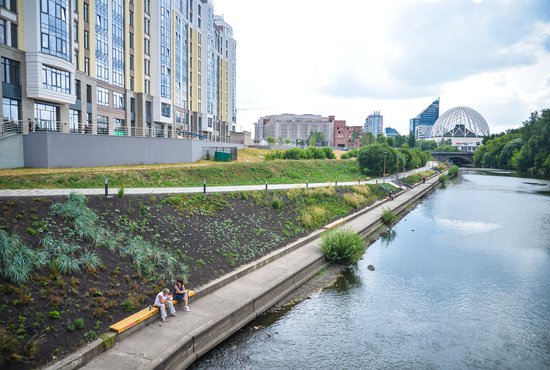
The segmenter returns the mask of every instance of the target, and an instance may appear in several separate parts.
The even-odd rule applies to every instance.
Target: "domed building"
[[[431,137],[438,142],[442,141],[451,140],[451,146],[465,152],[473,152],[481,143],[484,137],[489,136],[490,132],[487,122],[480,113],[471,108],[463,106],[459,106],[450,109],[445,112],[438,118],[433,127],[431,133]]]

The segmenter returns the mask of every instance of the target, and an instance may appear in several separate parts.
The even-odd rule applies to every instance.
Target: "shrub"
[[[120,187],[117,193],[117,195],[119,198],[123,198],[125,194],[125,190],[124,187]]]
[[[53,311],[49,311],[48,316],[53,319],[59,319],[61,315],[59,311],[55,310],[51,310]]]
[[[451,177],[457,174],[459,170],[458,166],[454,165],[448,170],[448,175]]]
[[[275,209],[280,209],[282,204],[281,200],[277,199],[274,199],[272,202],[272,207]]]
[[[43,264],[39,257],[43,257],[43,254],[35,252],[23,244],[23,243],[19,237],[15,235],[10,235],[0,228],[0,270],[3,276],[12,283],[17,285],[25,283],[28,279],[34,267],[39,267]]]
[[[347,193],[343,195],[344,202],[356,209],[360,207],[366,203],[366,200],[364,196],[360,194],[352,193]]]
[[[449,178],[449,176],[445,174],[441,174],[438,179],[439,179],[440,182],[444,184]]]
[[[36,230],[30,227],[29,226],[26,230],[26,233],[32,236],[35,236],[37,232]]]
[[[398,218],[396,213],[388,208],[387,208],[383,210],[382,218],[382,222],[387,225],[390,225],[394,223],[397,219]]]
[[[321,243],[321,250],[326,257],[332,262],[346,264],[358,262],[365,250],[365,243],[360,235],[350,230],[342,229],[333,231],[329,232],[323,235]]]
[[[318,206],[310,206],[302,211],[299,218],[301,224],[308,229],[312,230],[321,226],[322,226],[325,221],[326,217],[326,213],[327,213],[325,209]]]

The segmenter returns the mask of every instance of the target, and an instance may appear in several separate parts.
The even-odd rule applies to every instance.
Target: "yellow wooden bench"
[[[150,306],[110,326],[111,330],[117,333],[121,333],[127,330],[151,317],[159,313],[159,308],[154,306]],[[193,290],[187,290],[189,298],[194,296],[197,293]],[[179,302],[173,299],[172,303],[175,305]]]

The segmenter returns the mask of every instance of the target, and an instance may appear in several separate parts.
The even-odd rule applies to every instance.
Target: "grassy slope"
[[[62,188],[103,188],[105,178],[109,178],[109,184],[113,187],[177,187],[200,186],[205,178],[208,185],[237,185],[260,184],[266,182],[275,183],[327,182],[336,180],[343,181],[353,181],[364,177],[360,174],[356,160],[300,160],[298,161],[282,161],[231,163],[220,163],[210,162],[205,165],[166,166],[102,168],[75,170],[61,170],[36,173],[0,172],[0,189]]]

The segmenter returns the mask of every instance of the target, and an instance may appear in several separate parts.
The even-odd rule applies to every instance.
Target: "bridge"
[[[431,153],[435,160],[443,162],[449,161],[457,165],[473,165],[473,158],[474,152],[431,152]]]

